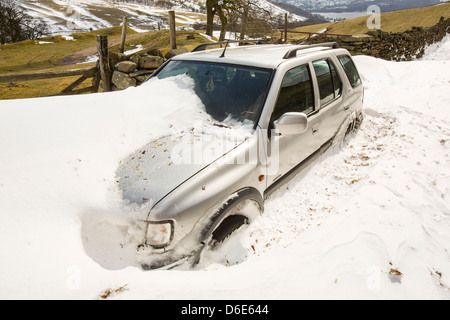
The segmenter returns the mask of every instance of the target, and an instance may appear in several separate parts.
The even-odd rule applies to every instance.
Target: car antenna
[[[222,53],[222,56],[221,54],[220,58],[224,58],[225,57],[225,53],[227,48],[229,44],[229,40],[227,40],[224,50]]]

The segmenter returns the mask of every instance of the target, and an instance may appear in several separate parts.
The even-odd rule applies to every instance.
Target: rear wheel
[[[354,133],[359,130],[363,121],[363,117],[362,113],[355,117],[355,118],[348,126],[347,130],[345,134],[344,139],[345,140],[350,133]]]
[[[356,119],[355,122],[355,130],[357,130],[361,128],[362,123],[364,119],[364,117],[362,113],[360,113]]]

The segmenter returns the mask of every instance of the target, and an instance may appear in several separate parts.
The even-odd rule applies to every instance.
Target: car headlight
[[[151,246],[155,248],[162,248],[166,246],[171,242],[173,235],[174,230],[172,221],[164,221],[160,222],[149,222],[147,230],[146,244]]]

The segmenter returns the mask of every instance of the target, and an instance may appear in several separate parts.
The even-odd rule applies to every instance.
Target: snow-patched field
[[[147,5],[139,3],[123,2],[103,0],[17,0],[19,5],[27,11],[27,13],[36,19],[46,21],[51,35],[66,34],[66,35],[74,33],[113,27],[121,25],[124,16],[128,17],[128,23],[131,28],[138,32],[144,32],[152,30],[164,29],[168,28],[168,9],[160,7]],[[191,28],[193,24],[205,22],[207,17],[203,8],[205,4],[198,0],[191,0],[187,1],[175,0],[171,2],[174,6],[172,9],[176,11],[176,23],[183,28]],[[272,13],[273,17],[283,15],[288,12],[287,11],[265,0],[257,0],[253,2],[259,7]],[[290,19],[296,21],[302,21],[307,19],[294,14],[290,14]]]
[[[422,61],[395,63],[364,56],[355,57],[365,85],[365,121],[361,130],[327,152],[312,166],[271,196],[266,202],[265,213],[253,224],[230,239],[222,251],[210,256],[198,269],[144,272],[135,266],[134,255],[135,236],[130,225],[134,212],[141,210],[123,205],[115,183],[115,171],[121,159],[147,143],[160,132],[169,128],[153,120],[155,113],[163,115],[164,110],[148,99],[148,93],[139,88],[113,93],[7,101],[0,102],[0,299],[97,299],[105,290],[123,288],[109,298],[116,299],[450,299],[450,293],[450,57],[450,35],[443,42],[430,48]],[[180,98],[188,105],[198,100],[187,89]]]
[[[123,17],[128,17],[128,23],[131,28],[138,32],[168,28],[167,19],[167,13],[168,9],[148,6],[141,4],[122,2],[116,2],[104,0],[18,0],[18,4],[27,11],[29,15],[36,19],[45,21],[50,29],[49,32],[52,35],[65,34],[70,34],[78,32],[85,32],[104,28],[108,28],[121,25]],[[205,21],[204,14],[191,12],[200,12],[200,6],[193,1],[176,8],[177,12],[176,18],[178,23],[189,26],[197,22]]]

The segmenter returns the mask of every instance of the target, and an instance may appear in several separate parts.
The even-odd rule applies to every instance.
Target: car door
[[[305,133],[298,134],[280,135],[275,131],[270,134],[268,153],[268,157],[271,158],[271,165],[267,175],[267,184],[269,186],[293,169],[312,154],[319,148],[321,143],[320,138],[316,129],[320,121],[320,116],[316,107],[316,101],[310,63],[292,68],[285,73],[279,91],[278,97],[271,118],[271,125],[269,129],[273,128],[273,124],[285,114],[290,112],[303,113],[308,116],[308,128]]]
[[[317,128],[322,144],[326,143],[335,136],[348,115],[348,108],[343,97],[343,84],[340,76],[337,71],[335,63],[329,58],[324,58],[319,60],[313,61],[312,66],[313,64],[314,75],[317,80],[319,95],[319,104],[321,120],[319,127]]]
[[[348,85],[344,89],[344,95],[346,106],[349,110],[350,113],[356,110],[360,110],[362,108],[363,88],[361,79],[357,69],[352,59],[349,55],[345,54],[343,55],[339,55],[337,58],[341,67],[341,72],[343,81]],[[346,77],[349,81],[344,81]]]

